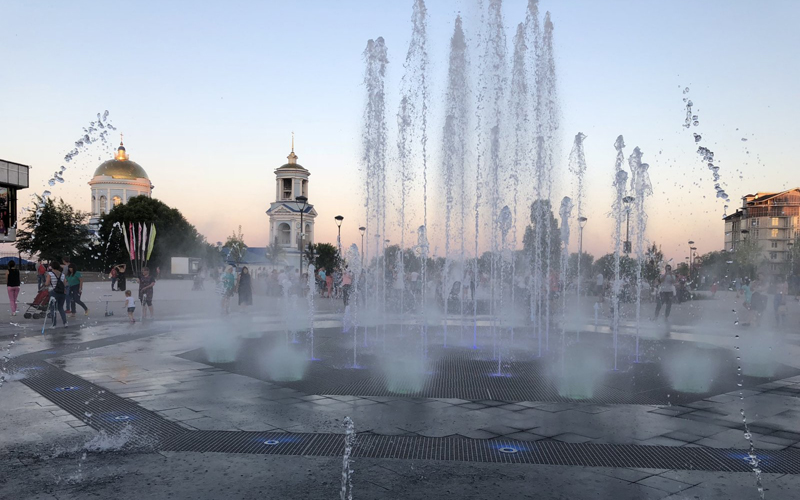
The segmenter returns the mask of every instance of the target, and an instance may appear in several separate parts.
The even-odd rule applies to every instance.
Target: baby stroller
[[[50,299],[49,290],[45,288],[39,291],[32,302],[28,304],[29,306],[22,316],[26,319],[39,319],[44,318],[47,313]]]

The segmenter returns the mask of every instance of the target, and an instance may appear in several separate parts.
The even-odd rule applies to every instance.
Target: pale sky
[[[32,165],[31,190],[20,194],[20,207],[25,207],[29,193],[40,193],[84,127],[106,108],[124,138],[131,159],[143,165],[155,186],[154,196],[177,208],[213,243],[225,239],[240,223],[249,246],[264,246],[269,238],[266,211],[275,194],[273,169],[286,162],[293,130],[299,162],[311,171],[309,200],[318,209],[317,241],[335,241],[334,215],[344,215],[343,244],[361,241],[356,228],[364,223],[359,165],[361,123],[364,101],[362,53],[368,39],[383,36],[389,49],[389,122],[394,122],[399,82],[410,33],[411,0],[372,1],[132,2],[36,2],[7,0],[0,4],[0,117],[0,158]],[[579,131],[587,134],[587,222],[583,248],[599,256],[610,250],[612,188],[616,135],[625,135],[627,156],[636,145],[644,151],[655,193],[649,202],[648,238],[662,244],[668,257],[682,260],[690,238],[702,253],[721,248],[723,202],[716,200],[711,175],[697,156],[692,133],[697,132],[715,153],[733,210],[747,192],[779,190],[800,185],[797,129],[800,38],[797,34],[800,1],[644,1],[544,0],[539,11],[550,10],[555,26],[555,46],[564,148],[553,203],[573,189],[565,166],[572,138]],[[433,109],[430,119],[431,169],[439,162],[447,50],[456,13],[463,13],[468,31],[477,9],[474,1],[429,1],[428,6]],[[71,164],[53,193],[85,211],[90,207],[88,180],[99,163],[111,156],[96,150]],[[525,18],[525,0],[508,0],[503,6],[510,47],[515,26]],[[683,88],[688,86],[701,126],[684,129]],[[439,193],[433,185],[429,194],[434,200]]]

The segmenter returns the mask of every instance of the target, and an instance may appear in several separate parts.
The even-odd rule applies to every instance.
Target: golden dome
[[[139,164],[130,160],[124,146],[121,142],[114,159],[106,161],[99,166],[94,173],[94,177],[101,176],[108,176],[117,179],[125,179],[132,180],[144,178],[149,180],[147,173]]]

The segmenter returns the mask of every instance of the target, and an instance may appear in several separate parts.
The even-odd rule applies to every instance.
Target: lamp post
[[[341,262],[342,256],[341,233],[341,227],[344,217],[340,215],[336,215],[335,218],[338,230],[337,242],[339,255],[339,259]]]
[[[361,261],[362,267],[363,269],[364,257],[364,237],[366,229],[366,227],[362,226],[358,228],[361,234],[361,250],[360,248],[361,256]]]
[[[577,286],[576,284],[577,292],[577,310],[579,316],[580,314],[581,292],[581,284],[582,278],[581,271],[582,249],[582,235],[584,227],[588,219],[583,216],[578,217],[579,227],[579,247],[577,267]],[[577,333],[579,340],[580,330],[580,326]]]
[[[300,206],[300,222],[299,245],[299,251],[300,255],[299,260],[299,268],[300,276],[302,276],[303,264],[303,257],[304,223],[304,214],[308,199],[304,196],[297,196],[295,199],[296,203]]]
[[[636,199],[632,196],[625,196],[622,201],[625,205],[626,215],[626,239],[624,243],[624,253],[628,254],[631,253],[632,246],[629,237],[629,225],[630,207],[630,203]]]

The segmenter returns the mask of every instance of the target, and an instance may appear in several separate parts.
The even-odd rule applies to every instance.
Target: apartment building
[[[733,252],[748,237],[756,240],[761,250],[761,258],[758,264],[760,271],[772,275],[785,275],[788,270],[791,249],[800,234],[800,188],[795,188],[780,192],[748,194],[742,198],[742,207],[723,219],[725,224],[724,245],[725,250]]]

